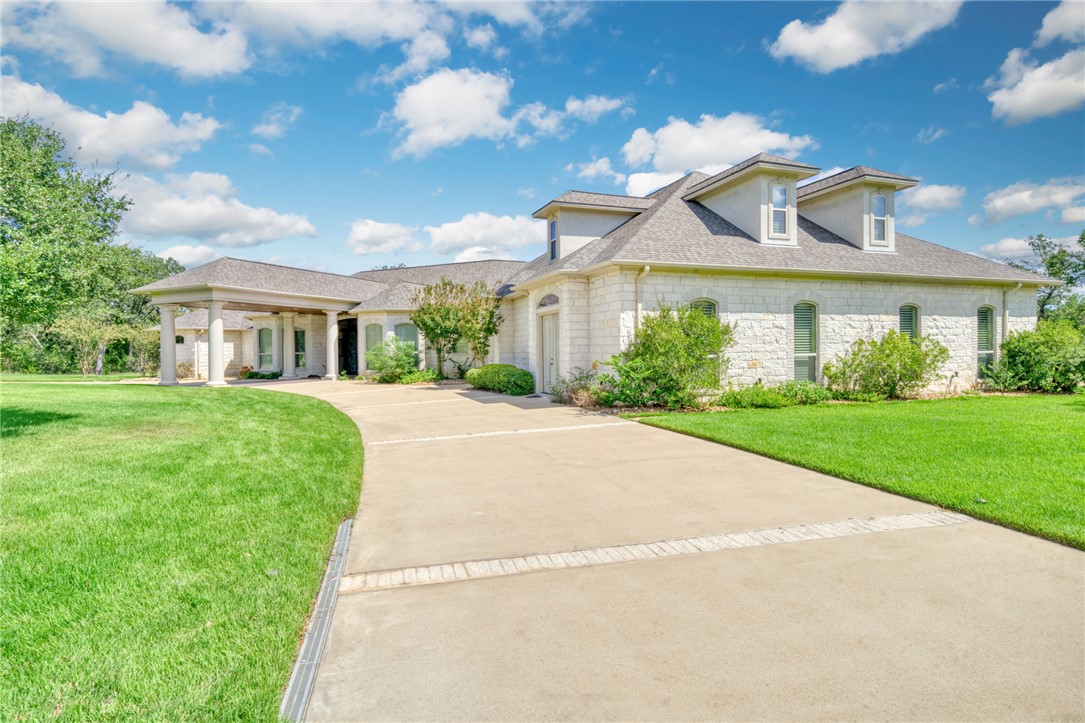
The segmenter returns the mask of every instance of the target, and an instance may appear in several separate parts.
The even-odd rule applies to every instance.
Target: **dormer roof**
[[[723,186],[734,182],[756,170],[765,170],[780,171],[796,176],[799,180],[816,175],[820,170],[816,167],[779,156],[766,153],[760,153],[708,178],[689,189],[683,197],[687,200],[694,200],[714,191]]]
[[[918,185],[918,180],[897,174],[864,166],[857,166],[798,188],[797,195],[799,200],[805,200],[851,184],[863,182],[873,182],[882,185],[892,186],[896,190],[900,190]]]
[[[572,190],[564,193],[549,202],[533,214],[534,218],[544,219],[551,215],[552,211],[557,208],[573,208],[614,212],[638,213],[650,207],[655,199],[642,197],[612,194],[607,194]]]

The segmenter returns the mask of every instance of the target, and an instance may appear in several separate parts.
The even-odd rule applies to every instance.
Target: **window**
[[[873,229],[872,238],[873,242],[886,243],[887,239],[887,198],[883,195],[879,194],[872,197],[872,207]]]
[[[175,343],[178,344],[184,344],[184,336],[182,335],[176,335],[175,338]]]
[[[918,321],[918,308],[913,305],[905,305],[900,307],[899,312],[899,330],[902,335],[906,335],[914,341],[919,334]]]
[[[817,318],[816,307],[810,302],[801,302],[794,307],[793,343],[794,347],[794,379],[817,382]]]
[[[294,329],[294,346],[295,368],[306,368],[306,360],[305,331],[301,329]]]
[[[458,354],[469,354],[469,347],[467,341],[461,338],[455,344],[453,349],[453,353]]]
[[[556,220],[550,220],[549,225],[549,257],[551,261],[557,259],[557,243]]]
[[[980,307],[977,313],[977,370],[979,379],[986,378],[986,367],[994,362],[994,333],[993,310],[989,307]]]
[[[407,323],[403,323],[395,326],[395,334],[398,340],[402,342],[406,342],[412,344],[417,350],[418,346],[418,330],[413,324]]]
[[[787,189],[785,185],[777,184],[772,186],[771,191],[771,235],[778,236],[784,236],[788,235],[787,221]]]
[[[269,369],[272,365],[272,330],[269,328],[261,328],[258,333],[258,367],[262,369]]]
[[[718,312],[718,306],[715,301],[708,299],[698,299],[690,302],[690,309],[700,311],[705,315],[711,317],[716,317]]]

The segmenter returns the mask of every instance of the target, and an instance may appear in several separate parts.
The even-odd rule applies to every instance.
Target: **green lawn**
[[[641,422],[715,441],[931,503],[1020,530],[1085,549],[1085,394],[1068,396],[961,397],[952,399],[871,404],[839,404],[687,414],[667,414],[641,418]]]
[[[282,692],[339,523],[354,513],[360,490],[363,446],[352,420],[322,401],[300,396],[252,389],[165,388],[144,386],[2,384],[0,410],[3,477],[0,506],[0,720],[276,720]]]
[[[84,376],[80,374],[31,374],[0,372],[0,381],[13,383],[22,382],[109,382],[136,379],[140,379],[141,375],[137,373],[121,373]]]

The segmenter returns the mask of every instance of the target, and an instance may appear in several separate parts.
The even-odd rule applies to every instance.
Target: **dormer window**
[[[885,195],[877,194],[872,197],[872,240],[874,243],[887,244],[887,200]]]
[[[771,188],[771,236],[788,236],[787,217],[787,187],[781,184],[774,184]]]
[[[556,260],[558,253],[557,235],[556,226],[556,220],[552,219],[549,222],[549,257],[551,261]]]

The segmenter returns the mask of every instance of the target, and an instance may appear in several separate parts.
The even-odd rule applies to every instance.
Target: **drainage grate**
[[[349,542],[352,520],[348,519],[339,526],[336,539],[332,549],[310,622],[294,665],[280,708],[280,718],[290,721],[301,721],[309,701],[322,651],[326,640],[345,563]]]

